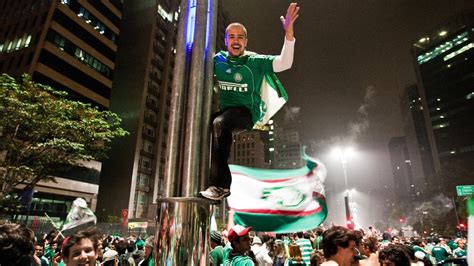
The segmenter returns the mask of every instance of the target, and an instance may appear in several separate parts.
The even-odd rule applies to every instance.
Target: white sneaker
[[[198,193],[203,197],[208,199],[217,201],[221,200],[226,197],[228,197],[231,193],[230,194],[230,189],[221,188],[214,186],[210,186],[205,190]]]

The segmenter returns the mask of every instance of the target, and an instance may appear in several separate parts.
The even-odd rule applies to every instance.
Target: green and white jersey
[[[273,69],[272,63],[275,57],[268,55],[260,55],[250,52],[245,52],[245,54],[239,57],[229,57],[227,51],[222,51],[214,56],[214,73],[216,77],[220,91],[220,109],[223,110],[230,107],[245,107],[249,109],[252,115],[252,119],[254,123],[261,122],[267,111],[267,104],[262,98],[262,83],[269,84],[274,88],[276,94],[278,90],[279,97],[288,98],[285,91],[283,97],[278,89],[284,91],[282,86],[276,78]],[[269,76],[275,77],[276,82],[272,80]]]

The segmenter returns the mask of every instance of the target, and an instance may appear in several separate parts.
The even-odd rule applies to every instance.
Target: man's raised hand
[[[292,41],[294,38],[293,24],[299,16],[298,14],[300,7],[297,6],[297,3],[291,3],[288,7],[285,17],[281,16],[280,19],[283,25],[284,30],[285,28],[285,33],[286,39]]]

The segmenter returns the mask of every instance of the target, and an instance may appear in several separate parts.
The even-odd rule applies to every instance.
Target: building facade
[[[414,201],[418,184],[415,183],[413,172],[412,165],[405,137],[394,137],[390,139],[388,146],[389,148],[391,162],[392,166],[392,170],[394,182],[395,195],[399,202],[406,201],[407,197]]]
[[[103,110],[109,109],[115,65],[115,57],[117,52],[122,14],[122,0],[87,1],[83,0],[7,0],[0,2],[0,72],[9,74],[18,79],[24,72],[32,76],[34,81],[51,86],[56,89],[66,91],[71,99],[89,103]],[[39,183],[35,188],[35,193],[30,214],[43,216],[45,212],[57,218],[64,218],[73,200],[77,197],[85,198],[94,210],[96,206],[101,162],[83,162],[83,167],[75,166],[71,172],[58,174],[57,183]]]
[[[435,170],[438,177],[437,181],[439,186],[444,187],[448,186],[451,191],[453,183],[468,182],[472,178],[474,154],[474,124],[472,120],[474,112],[474,12],[466,12],[453,18],[433,31],[422,36],[413,45],[413,53],[418,82],[419,94],[422,102],[423,112]]]
[[[436,180],[436,174],[434,165],[430,142],[428,136],[423,109],[422,100],[419,94],[417,84],[412,84],[414,85],[407,86],[400,97],[400,104],[402,123],[408,154],[408,158],[411,162],[411,167],[413,172],[414,182],[417,187],[417,191],[421,192],[426,188],[428,184]]]

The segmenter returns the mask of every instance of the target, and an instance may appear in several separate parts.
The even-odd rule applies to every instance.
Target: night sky
[[[415,83],[414,67],[410,51],[411,44],[427,33],[431,32],[449,18],[465,10],[474,10],[474,1],[448,0],[332,0],[328,1],[314,0],[305,0],[298,3],[301,8],[300,16],[295,25],[296,48],[294,61],[292,69],[278,74],[289,95],[288,110],[294,110],[289,117],[295,118],[303,144],[311,146],[315,156],[323,160],[329,169],[328,184],[334,183],[336,188],[343,184],[339,178],[342,174],[340,168],[328,154],[331,147],[342,139],[350,139],[357,150],[357,155],[348,162],[348,174],[351,184],[366,192],[372,189],[388,188],[393,187],[393,182],[387,146],[391,137],[404,135],[401,123],[399,96],[405,86]],[[229,11],[230,22],[239,21],[247,27],[249,41],[247,49],[264,54],[279,54],[285,34],[278,17],[285,14],[290,1],[276,0],[222,0],[218,3]],[[285,111],[280,111],[276,118],[277,122],[285,119]],[[359,126],[360,132],[350,131],[351,126]],[[361,106],[365,108],[365,112],[357,112]]]

